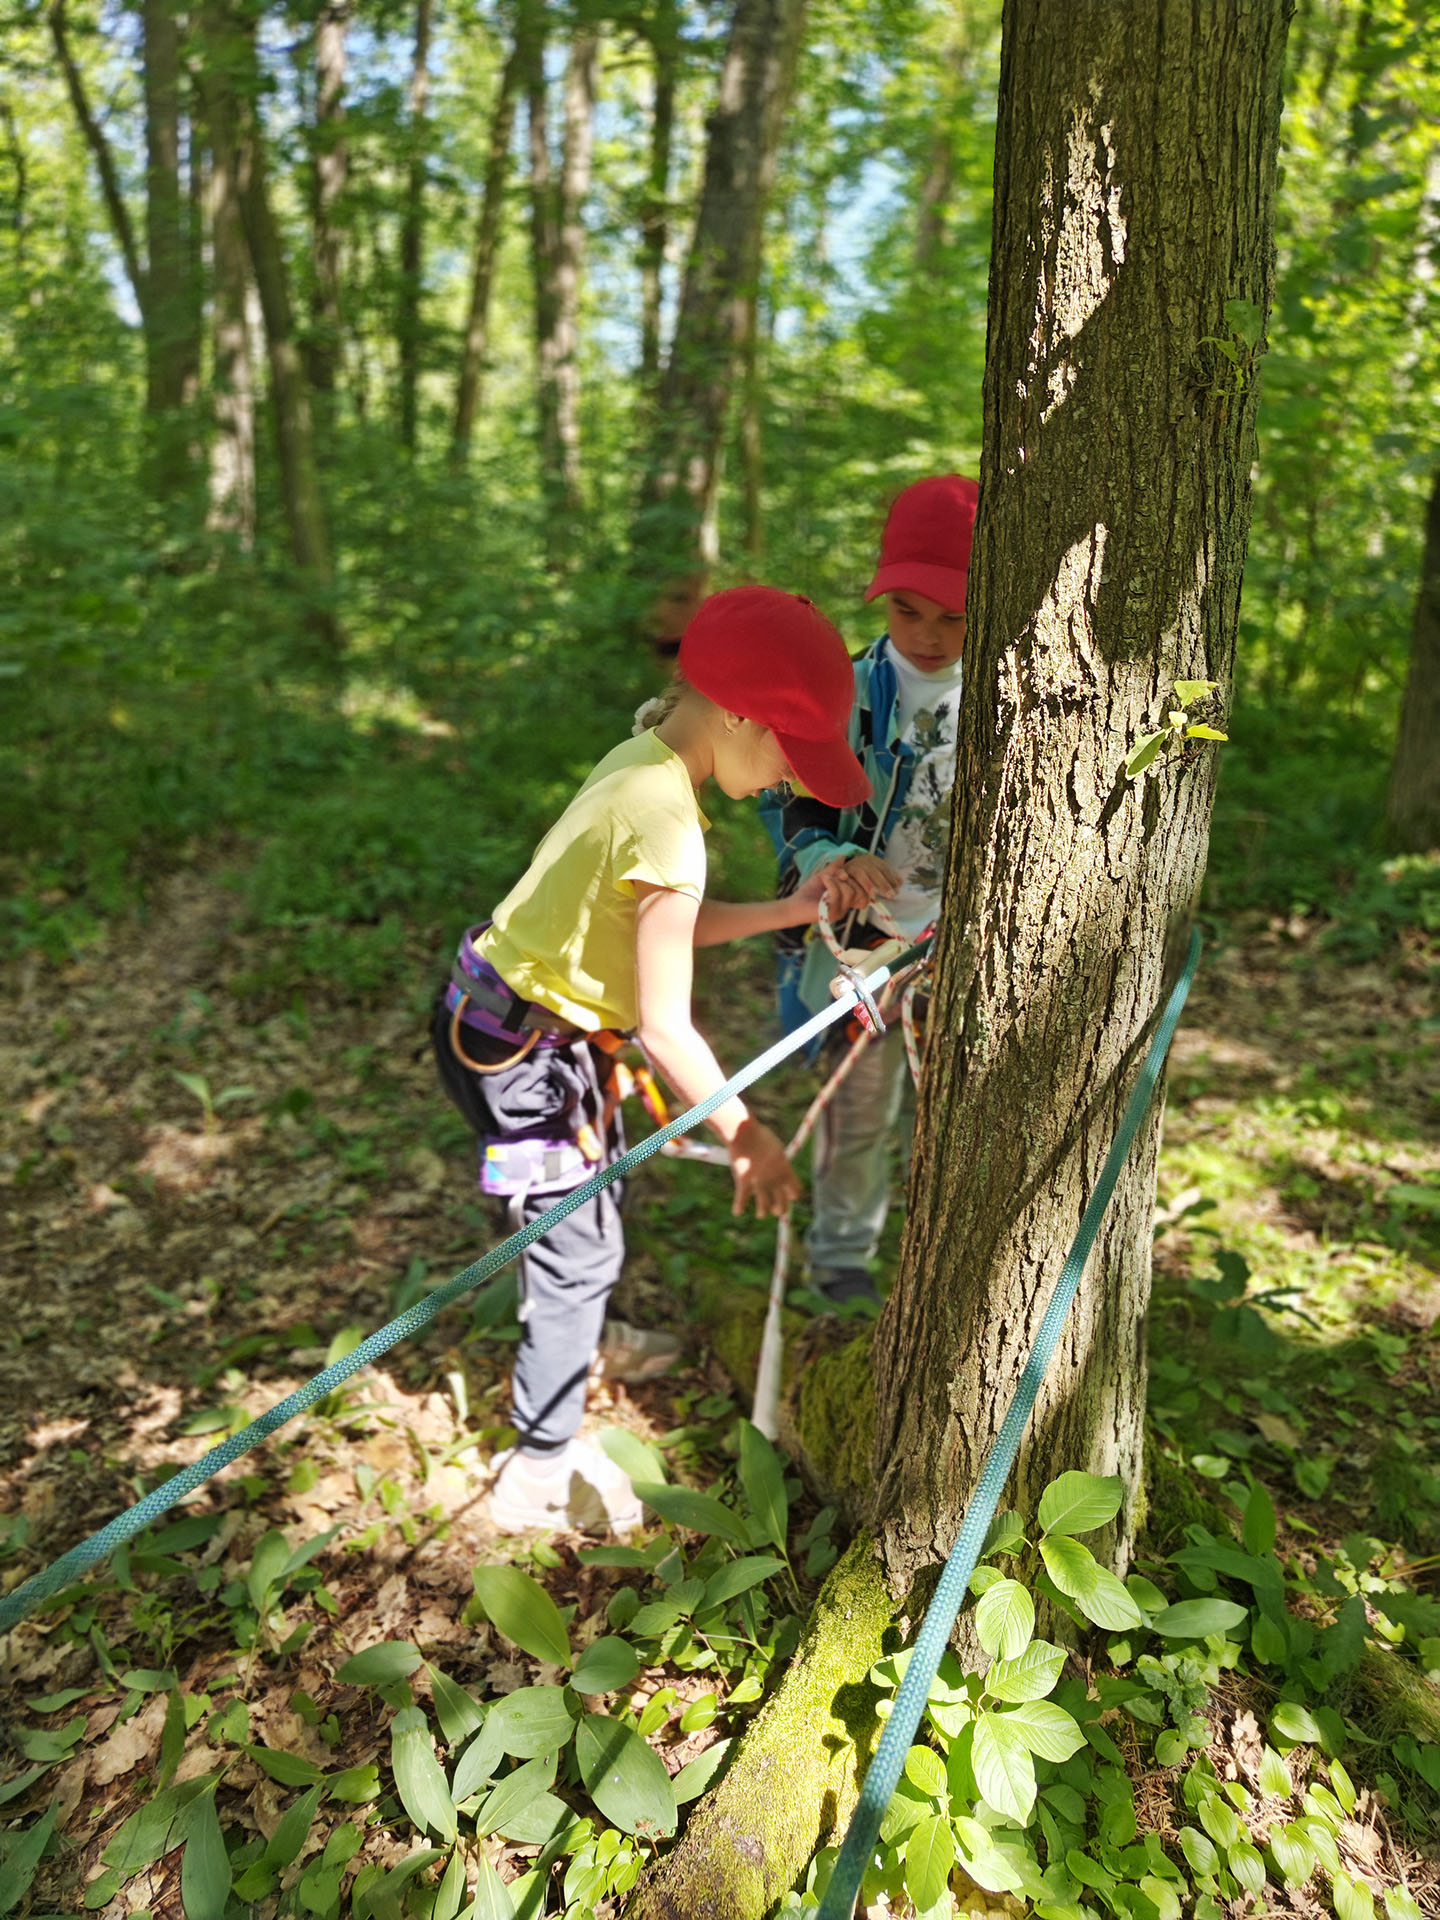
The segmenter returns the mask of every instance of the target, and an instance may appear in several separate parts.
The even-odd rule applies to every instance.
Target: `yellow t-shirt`
[[[706,880],[705,819],[682,759],[651,730],[616,747],[595,768],[536,851],[526,873],[495,910],[493,922],[477,946],[515,993],[540,1003],[585,1030],[636,1025],[634,882],[644,881],[702,899]]]

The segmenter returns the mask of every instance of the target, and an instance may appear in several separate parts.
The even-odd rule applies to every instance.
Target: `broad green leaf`
[[[421,1666],[422,1658],[417,1648],[409,1641],[388,1641],[377,1644],[350,1657],[336,1670],[335,1678],[343,1684],[360,1685],[385,1685],[407,1678]]]
[[[552,1793],[547,1791],[529,1799],[524,1806],[507,1815],[493,1830],[520,1844],[546,1846],[575,1822],[576,1817],[572,1809]]]
[[[1229,737],[1225,732],[1203,723],[1189,725],[1186,729],[1187,738],[1217,741],[1227,741]]]
[[[1153,1874],[1141,1876],[1138,1884],[1141,1892],[1145,1894],[1155,1908],[1160,1920],[1182,1920],[1182,1902],[1174,1884]]]
[[[494,1704],[487,1718],[485,1734],[501,1743],[503,1751],[515,1757],[528,1760],[558,1751],[573,1736],[576,1713],[564,1688],[553,1686],[532,1686],[507,1694]]]
[[[1160,1731],[1155,1743],[1155,1757],[1157,1764],[1163,1767],[1173,1767],[1183,1763],[1189,1750],[1189,1743],[1184,1735],[1171,1727]]]
[[[670,1779],[657,1754],[632,1730],[616,1720],[594,1713],[584,1716],[576,1738],[576,1752],[582,1780],[601,1812],[625,1832],[664,1837],[674,1832],[677,1821],[676,1801]]]
[[[1103,1477],[1073,1470],[1063,1473],[1046,1488],[1039,1503],[1037,1518],[1042,1531],[1046,1535],[1073,1535],[1103,1526],[1117,1514],[1123,1501],[1123,1484],[1119,1476]]]
[[[783,1571],[786,1562],[769,1555],[753,1555],[739,1558],[724,1565],[705,1583],[703,1610],[722,1604]]]
[[[1414,1896],[1408,1889],[1395,1886],[1384,1889],[1384,1901],[1387,1920],[1423,1920],[1422,1910]]]
[[[1241,1839],[1229,1846],[1227,1850],[1227,1863],[1231,1872],[1242,1887],[1251,1894],[1259,1894],[1265,1885],[1266,1873],[1264,1861],[1258,1850],[1247,1839]]]
[[[985,1691],[999,1699],[1010,1703],[1041,1699],[1049,1694],[1058,1680],[1067,1656],[1063,1649],[1044,1641],[1033,1641],[1013,1660],[1000,1659],[993,1662],[984,1678]]]
[[[180,1842],[171,1838],[172,1827],[185,1807],[216,1784],[216,1775],[206,1775],[163,1790],[126,1820],[107,1844],[101,1856],[103,1863],[118,1869],[122,1879],[127,1879],[153,1864]]]
[[[1178,1602],[1167,1607],[1155,1616],[1151,1622],[1152,1630],[1166,1638],[1183,1639],[1201,1639],[1210,1634],[1227,1634],[1245,1622],[1248,1610],[1237,1603],[1219,1598],[1203,1598]]]
[[[315,1784],[287,1809],[265,1847],[263,1860],[266,1867],[277,1872],[290,1865],[297,1859],[307,1838],[325,1790],[323,1784]]]
[[[355,1804],[368,1802],[378,1798],[380,1787],[378,1769],[374,1764],[362,1764],[338,1772],[327,1777],[325,1782],[330,1799]]]
[[[1257,1611],[1251,1623],[1250,1641],[1252,1654],[1256,1660],[1265,1665],[1279,1664],[1285,1660],[1289,1645],[1288,1636],[1284,1627],[1264,1612]]]
[[[1270,1729],[1292,1744],[1306,1743],[1319,1746],[1323,1744],[1320,1728],[1308,1710],[1297,1702],[1280,1701],[1272,1711],[1269,1723]]]
[[[1244,1829],[1233,1808],[1217,1793],[1210,1793],[1202,1801],[1197,1811],[1201,1824],[1217,1846],[1228,1850],[1244,1837]]]
[[[254,1548],[246,1579],[246,1586],[257,1613],[265,1613],[272,1590],[283,1577],[290,1555],[291,1549],[284,1533],[275,1528],[263,1535]]]
[[[981,1559],[988,1558],[993,1552],[1015,1552],[1025,1539],[1024,1523],[1019,1513],[1012,1510],[1002,1510],[996,1514],[992,1520],[981,1550]]]
[[[0,1914],[7,1914],[20,1904],[31,1885],[59,1814],[59,1801],[52,1801],[46,1812],[36,1824],[19,1836],[7,1836],[7,1850],[0,1860]]]
[[[1337,1758],[1328,1763],[1331,1786],[1342,1809],[1348,1815],[1353,1815],[1357,1801],[1357,1791],[1347,1771]]]
[[[1342,1871],[1333,1876],[1331,1892],[1337,1920],[1376,1920],[1373,1894],[1367,1882],[1354,1880],[1350,1875]]]
[[[1035,1613],[1033,1600],[1028,1590],[1016,1580],[1002,1579],[991,1586],[978,1602],[975,1611],[975,1627],[982,1646],[990,1656],[1013,1660],[1019,1656],[1029,1642],[1034,1629]]]
[[[740,1440],[739,1447],[740,1477],[748,1505],[766,1539],[784,1553],[787,1539],[788,1501],[784,1486],[784,1474],[778,1454],[769,1440],[748,1420],[742,1418],[739,1423]]]
[[[183,1756],[188,1728],[187,1699],[177,1686],[169,1693],[161,1740],[161,1752],[158,1784],[163,1788],[171,1783]]]
[[[739,1516],[712,1495],[682,1487],[671,1487],[655,1483],[636,1482],[633,1487],[638,1496],[664,1519],[698,1533],[720,1537],[742,1548],[750,1548],[750,1536]]]
[[[608,1694],[630,1685],[640,1668],[639,1656],[627,1641],[616,1636],[604,1636],[592,1642],[581,1655],[571,1676],[571,1686],[578,1692],[588,1694]]]
[[[399,1896],[407,1884],[419,1873],[444,1856],[443,1851],[427,1847],[409,1856],[388,1873],[374,1869],[362,1869],[352,1888],[352,1920],[367,1920],[383,1906],[392,1907],[396,1913],[400,1911]]]
[[[465,1748],[453,1769],[452,1801],[458,1807],[489,1783],[505,1752],[501,1730],[494,1726],[494,1709],[480,1731]]]
[[[474,1896],[465,1920],[515,1920],[515,1911],[508,1888],[482,1853],[477,1851],[474,1858],[477,1869],[477,1881]]]
[[[464,1855],[458,1846],[452,1853],[434,1897],[428,1920],[456,1920],[467,1892],[467,1878]]]
[[[471,1695],[436,1667],[427,1662],[427,1669],[440,1728],[447,1747],[458,1748],[483,1725],[486,1712]]]
[[[1265,1487],[1256,1481],[1251,1486],[1246,1499],[1243,1520],[1243,1541],[1248,1552],[1258,1557],[1265,1557],[1273,1552],[1276,1534],[1276,1517],[1273,1503]]]
[[[1125,772],[1132,778],[1150,766],[1158,756],[1170,734],[1166,731],[1141,735],[1125,763]]]
[[[677,1806],[682,1806],[699,1797],[719,1776],[727,1760],[732,1742],[723,1739],[705,1750],[681,1768],[671,1782]]]
[[[613,1428],[600,1431],[595,1437],[607,1456],[631,1478],[632,1482],[665,1483],[666,1474],[664,1459],[660,1449],[644,1441],[627,1429]],[[641,1554],[643,1563],[648,1563],[644,1557],[644,1550],[630,1549]],[[619,1564],[611,1561],[601,1561],[597,1564]]]
[[[1099,1568],[1090,1549],[1080,1542],[1066,1535],[1044,1537],[1040,1543],[1041,1554],[1047,1571],[1061,1593],[1078,1602],[1084,1595],[1094,1591]]]
[[[995,1811],[1023,1826],[1027,1824],[1034,1801],[1036,1788],[1033,1763],[1027,1747],[1018,1730],[1007,1725],[1005,1718],[997,1714],[981,1713],[976,1719],[971,1761],[980,1794]]]
[[[1308,1816],[1290,1824],[1293,1831],[1297,1831],[1308,1840],[1316,1855],[1322,1868],[1332,1876],[1341,1870],[1340,1858],[1334,1834],[1327,1822],[1320,1818]]]
[[[503,1830],[532,1803],[547,1793],[554,1780],[557,1761],[553,1755],[529,1760],[499,1781],[483,1801],[476,1815],[476,1831],[483,1836]]]
[[[1293,1793],[1293,1781],[1286,1761],[1267,1744],[1257,1775],[1257,1783],[1264,1794],[1287,1798]]]
[[[1040,1758],[1053,1762],[1063,1762],[1085,1745],[1084,1734],[1072,1715],[1053,1702],[1046,1700],[1036,1700],[1014,1707],[995,1717],[1016,1731],[1030,1752]]]
[[[247,1745],[242,1749],[268,1776],[282,1785],[293,1787],[309,1787],[324,1778],[323,1770],[312,1762],[288,1751],[257,1745]]]
[[[909,1749],[904,1764],[905,1777],[925,1796],[943,1800],[948,1799],[944,1761],[932,1748],[922,1745],[914,1745]]]
[[[428,1721],[420,1707],[409,1707],[397,1714],[392,1725],[392,1769],[400,1799],[414,1824],[451,1842],[457,1838],[456,1814],[446,1780],[437,1758]]]
[[[1087,1592],[1077,1598],[1077,1605],[1093,1623],[1111,1632],[1121,1632],[1143,1624],[1143,1617],[1138,1606],[1122,1582],[1108,1570],[1097,1566],[1094,1571],[1093,1580]]]
[[[1187,706],[1214,691],[1218,683],[1206,680],[1177,680],[1174,684],[1175,697],[1182,706]]]
[[[475,1568],[473,1578],[476,1591],[486,1615],[504,1636],[538,1659],[567,1667],[572,1663],[567,1625],[547,1592],[530,1576],[510,1565],[482,1565]]]
[[[0,1786],[0,1806],[5,1805],[9,1800],[20,1797],[25,1792],[48,1771],[50,1762],[29,1769]]]
[[[906,1845],[904,1883],[916,1912],[921,1913],[937,1904],[948,1890],[950,1875],[955,1862],[955,1839],[948,1815],[923,1818],[911,1832]]]
[[[1282,1877],[1291,1886],[1303,1885],[1313,1873],[1316,1862],[1316,1851],[1302,1830],[1291,1823],[1272,1828],[1268,1837],[1269,1850]]]
[[[1187,1861],[1194,1872],[1203,1876],[1212,1876],[1218,1872],[1220,1861],[1218,1852],[1212,1840],[1204,1833],[1195,1828],[1186,1826],[1179,1831],[1179,1842]]]
[[[187,1834],[181,1864],[180,1887],[182,1907],[188,1920],[223,1920],[231,1892],[232,1878],[212,1789],[199,1797],[186,1812]]]

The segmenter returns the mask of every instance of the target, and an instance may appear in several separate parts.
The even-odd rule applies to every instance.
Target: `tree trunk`
[[[1122,1111],[1201,881],[1215,773],[1212,749],[1165,755],[1133,782],[1124,759],[1173,704],[1176,678],[1231,682],[1256,416],[1254,370],[1227,389],[1202,340],[1220,335],[1231,299],[1266,311],[1287,0],[1223,0],[1198,11],[1179,0],[1105,0],[1058,10],[1043,0],[1007,0],[1003,29],[981,496],[971,573],[968,691],[960,722],[953,828],[899,1280],[876,1331],[876,1532],[898,1612],[920,1576],[948,1554]],[[1139,1470],[1150,1230],[1159,1115],[1152,1113],[1123,1176],[1016,1470],[1012,1501],[1030,1514],[1045,1482],[1069,1467],[1123,1475],[1130,1498],[1102,1551],[1123,1566]],[[646,1920],[669,1918],[649,1889],[674,1877],[713,1888],[707,1914],[754,1920],[806,1864],[785,1834],[839,1835],[803,1747],[789,1776],[764,1775],[770,1804],[764,1900],[731,1841],[699,1825],[631,1907]],[[863,1676],[864,1648],[845,1664],[846,1623],[827,1614],[780,1689],[792,1701]],[[721,1789],[742,1803],[764,1764],[745,1741]]]
[[[254,379],[247,308],[250,288],[249,271],[232,153],[216,155],[212,163],[207,193],[213,267],[213,408],[215,429],[210,448],[208,525],[212,530],[232,534],[246,552],[253,546],[255,528]]]
[[[764,551],[763,485],[764,454],[763,435],[763,376],[760,357],[761,345],[758,312],[758,295],[752,293],[748,308],[742,358],[741,408],[738,434],[743,496],[742,546],[752,574],[759,567]]]
[[[1197,13],[1173,0],[1108,0],[1058,16],[1035,0],[1009,0],[1004,13],[981,501],[972,566],[969,693],[960,728],[952,840],[900,1279],[878,1330],[876,1470],[886,1569],[897,1592],[948,1551],[1110,1142],[1203,874],[1215,775],[1213,747],[1167,755],[1132,782],[1123,764],[1140,735],[1162,723],[1176,679],[1213,680],[1229,696],[1248,520],[1256,395],[1252,354],[1238,392],[1203,340],[1229,332],[1227,301],[1268,309],[1273,277],[1272,218],[1287,6],[1228,0]],[[1140,1469],[1157,1107],[1131,1155],[1016,1471],[1014,1502],[1029,1513],[1048,1478],[1068,1467],[1121,1476],[1133,1496]],[[1110,1547],[1117,1566],[1127,1558],[1134,1503],[1128,1499]]]
[[[646,192],[640,215],[641,335],[640,379],[643,393],[648,397],[654,393],[661,362],[662,275],[669,234],[668,205],[679,46],[679,21],[676,0],[655,0],[654,15],[646,27],[653,54],[653,91],[650,155]]]
[[[936,272],[946,234],[946,220],[955,178],[955,130],[958,119],[969,109],[968,52],[963,19],[957,22],[956,37],[946,51],[943,80],[939,92],[928,162],[919,186],[913,260],[914,271],[922,277]]]
[[[773,175],[803,28],[806,0],[737,0],[715,109],[710,118],[703,186],[669,361],[662,379],[654,431],[632,544],[638,569],[656,584],[691,573],[700,554],[702,528],[713,509],[729,406],[745,332],[747,307],[757,280],[765,203]]]
[[[317,16],[314,39],[315,91],[312,198],[313,236],[313,281],[312,336],[306,353],[310,379],[315,390],[328,394],[336,388],[342,338],[341,279],[341,244],[337,213],[348,175],[344,93],[347,63],[346,38],[350,12],[348,0],[325,0]]]
[[[1440,847],[1440,475],[1437,471],[1429,501],[1420,580],[1413,621],[1411,654],[1389,787],[1387,814],[1389,831],[1395,844],[1405,852],[1424,853]]]
[[[574,553],[574,525],[583,505],[580,453],[578,339],[578,308],[584,244],[581,210],[589,182],[599,36],[589,29],[578,32],[571,43],[564,86],[562,143],[558,178],[551,160],[548,136],[547,92],[543,70],[543,38],[537,34],[531,55],[528,99],[537,354],[537,390],[542,487],[545,499],[547,549],[552,566],[561,564]]]
[[[328,531],[315,454],[310,401],[293,320],[286,261],[268,195],[264,146],[257,106],[260,84],[253,21],[243,19],[222,0],[213,0],[205,15],[208,44],[204,64],[205,98],[218,166],[232,170],[248,255],[263,313],[285,514],[293,556],[312,596],[311,625],[332,648],[340,638],[330,603],[333,581]]]
[[[529,57],[519,34],[503,67],[491,116],[489,144],[474,243],[470,306],[463,340],[452,433],[452,465],[463,466],[469,453],[482,388],[489,337],[489,309],[505,194],[509,176],[516,90]]]
[[[111,229],[122,258],[131,290],[144,321],[148,300],[148,290],[134,230],[107,138],[90,106],[81,73],[70,46],[63,0],[52,0],[47,12],[52,39],[77,121],[97,170]]]
[[[399,282],[396,325],[399,381],[399,433],[402,444],[413,454],[416,446],[418,415],[418,390],[422,345],[421,308],[426,177],[427,173],[426,119],[429,85],[428,61],[432,19],[432,0],[416,0],[414,46],[409,98],[407,189],[400,237]]]

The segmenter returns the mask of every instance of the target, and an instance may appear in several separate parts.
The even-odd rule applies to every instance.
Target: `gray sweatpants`
[[[587,1375],[599,1344],[608,1298],[620,1275],[624,1254],[621,1208],[623,1182],[617,1182],[583,1204],[529,1248],[521,1260],[522,1332],[512,1376],[513,1417],[523,1447],[538,1451],[551,1450],[577,1433],[584,1411]],[[444,1088],[481,1138],[519,1134],[571,1136],[583,1120],[599,1133],[602,1090],[609,1063],[588,1041],[534,1049],[523,1060],[495,1074],[477,1075],[454,1058],[442,996],[431,1031]],[[610,1165],[625,1151],[618,1107],[603,1144],[603,1164]],[[526,1223],[554,1209],[564,1194],[527,1195],[521,1210]],[[464,1044],[473,1057],[505,1057],[513,1048],[502,1043],[493,1048],[467,1029]]]
[[[812,1269],[867,1267],[876,1252],[890,1203],[892,1158],[898,1152],[902,1173],[908,1165],[913,1109],[913,1089],[898,1014],[882,1039],[869,1043],[816,1126],[812,1159],[813,1215],[806,1246]],[[840,1038],[825,1049],[823,1064],[827,1074],[835,1069],[848,1046],[842,1026]]]

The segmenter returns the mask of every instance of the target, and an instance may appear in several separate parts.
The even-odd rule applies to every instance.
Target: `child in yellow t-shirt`
[[[832,878],[823,866],[785,899],[743,904],[708,902],[701,789],[712,779],[730,797],[754,796],[794,777],[834,806],[859,804],[870,784],[845,738],[854,684],[842,637],[808,600],[773,589],[742,586],[710,597],[689,622],[680,644],[676,690],[656,725],[611,751],[596,767],[487,924],[468,933],[435,1017],[434,1038],[443,1084],[482,1137],[482,1186],[511,1196],[513,1217],[530,1220],[622,1150],[605,1038],[633,1030],[663,1077],[687,1106],[714,1094],[727,1077],[692,1021],[693,947],[813,922]],[[624,1252],[616,1185],[559,1223],[524,1256],[521,1338],[512,1383],[518,1447],[497,1458],[490,1515],[502,1531],[598,1524],[623,1533],[639,1522],[640,1506],[626,1475],[579,1435],[588,1375]],[[709,1121],[730,1153],[736,1214],[752,1201],[759,1215],[784,1213],[799,1190],[779,1139],[733,1097]]]

